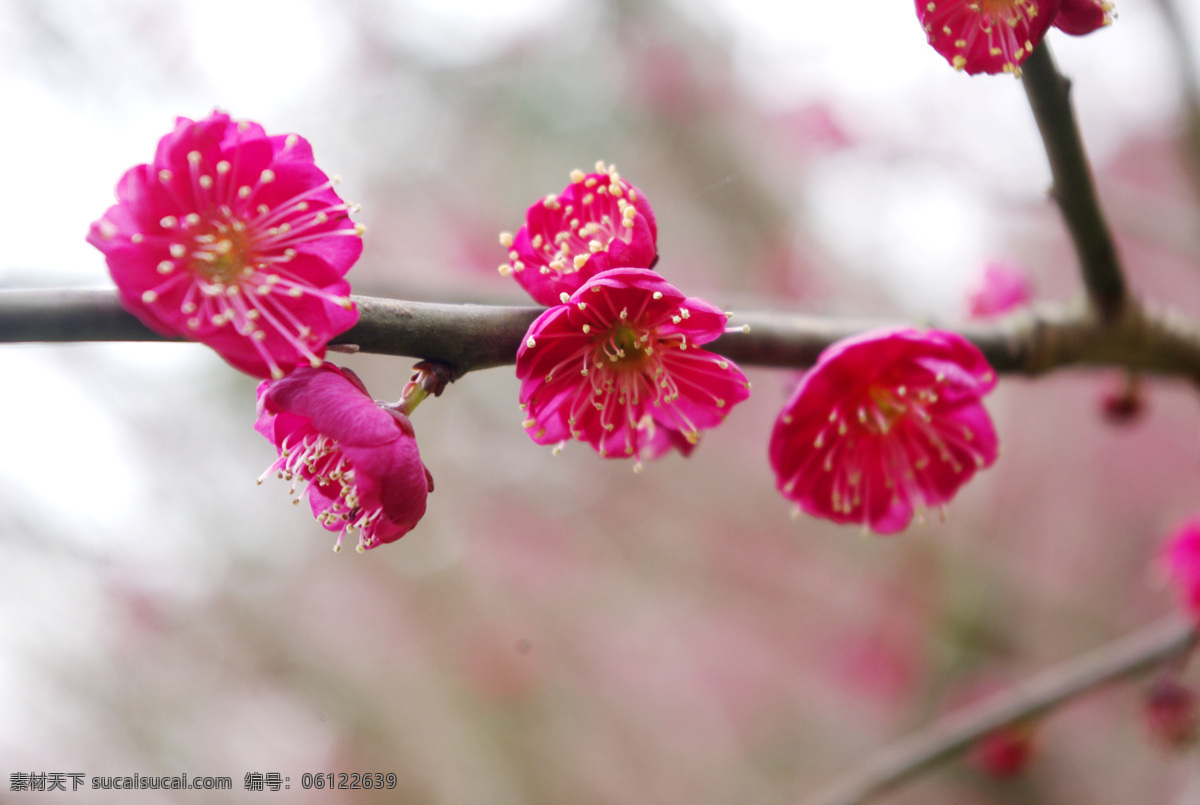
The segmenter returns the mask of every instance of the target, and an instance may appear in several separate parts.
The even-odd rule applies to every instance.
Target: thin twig
[[[1195,623],[1169,619],[1045,671],[1014,688],[948,715],[926,729],[882,750],[849,775],[805,801],[802,805],[852,805],[865,802],[961,752],[983,736],[1003,726],[1035,717],[1108,682],[1147,671],[1183,653],[1197,643]]]
[[[1127,304],[1115,320],[1102,319],[1092,308],[1045,305],[993,322],[967,324],[954,328],[978,346],[995,370],[1002,373],[1037,374],[1072,365],[1107,365],[1184,378],[1200,386],[1200,327],[1174,314]],[[359,351],[429,360],[452,368],[455,379],[470,371],[511,364],[530,324],[542,308],[416,302],[356,296],[361,321],[333,343],[357,345]],[[0,342],[151,341],[174,340],[154,333],[120,307],[115,291],[107,290],[0,290]],[[735,313],[731,324],[749,326],[749,332],[730,332],[708,347],[744,365],[803,368],[811,365],[825,348],[841,338],[900,322],[843,319],[779,313]]]
[[[1058,72],[1047,43],[1043,40],[1023,64],[1022,81],[1045,147],[1054,181],[1053,192],[1079,257],[1088,298],[1104,317],[1116,318],[1127,298],[1125,280],[1112,236],[1100,208],[1094,182],[1070,100],[1070,81]]]

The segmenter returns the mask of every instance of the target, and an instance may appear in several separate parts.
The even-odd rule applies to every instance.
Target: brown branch
[[[979,347],[997,372],[1036,374],[1071,365],[1108,365],[1185,378],[1200,386],[1200,327],[1177,316],[1128,304],[1115,320],[1105,320],[1093,309],[1044,306],[994,322],[968,324],[955,328]],[[451,366],[455,379],[472,370],[512,364],[527,328],[542,308],[415,302],[367,297],[354,297],[360,311],[360,323],[333,341],[337,344],[354,344],[363,352],[413,357]],[[153,332],[120,307],[114,290],[0,290],[0,342],[151,341],[168,339]],[[733,325],[749,325],[750,333],[734,332],[720,337],[710,348],[746,365],[801,368],[811,365],[822,350],[841,338],[898,322],[840,319],[780,313],[752,312],[734,314]]]
[[[1037,675],[1014,688],[948,715],[923,730],[879,752],[851,774],[805,801],[802,805],[852,805],[865,802],[963,751],[983,736],[1003,726],[1035,717],[1109,682],[1146,671],[1185,652],[1196,644],[1198,636],[1194,623],[1171,619],[1151,626]]]
[[[1045,147],[1054,181],[1053,193],[1079,257],[1088,298],[1105,317],[1116,317],[1126,299],[1126,285],[1112,236],[1100,208],[1094,182],[1070,100],[1070,81],[1058,72],[1047,43],[1042,41],[1023,65],[1022,81]]]

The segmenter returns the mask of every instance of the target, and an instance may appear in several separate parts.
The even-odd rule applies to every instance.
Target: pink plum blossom
[[[968,754],[968,760],[975,768],[991,777],[1003,779],[1021,774],[1033,758],[1035,749],[1033,724],[1019,723],[1000,728],[981,737],[971,748]]]
[[[1021,73],[1020,66],[1046,34],[1060,8],[1061,0],[916,0],[915,5],[918,18],[925,30],[930,45],[956,69],[972,74]]]
[[[1200,711],[1195,691],[1183,684],[1174,675],[1164,675],[1155,680],[1145,694],[1143,701],[1143,718],[1150,736],[1167,748],[1178,749],[1186,748],[1195,741],[1200,725]]]
[[[999,448],[996,433],[981,399],[996,384],[996,376],[978,349],[956,333],[899,328],[875,331],[843,340],[826,349],[800,382],[775,424],[770,443],[770,459],[781,493],[809,514],[841,523],[858,523],[883,535],[906,528],[918,508],[944,505],[975,472],[994,463]]]
[[[967,763],[979,772],[993,778],[1002,779],[1014,777],[1022,773],[1035,756],[1037,720],[1027,718],[1000,727],[983,735],[971,745],[965,756]],[[1002,675],[998,676],[989,674],[971,680],[964,686],[953,691],[951,697],[955,711],[979,706],[984,702],[994,700],[1012,687],[1012,683]]]
[[[652,267],[656,258],[657,229],[653,212],[643,193],[619,176],[615,168],[599,162],[595,173],[571,172],[571,182],[560,194],[548,196],[528,208],[525,223],[514,236],[507,232],[501,234],[500,241],[508,250],[508,261],[500,266],[500,273],[514,277],[539,304],[550,306],[560,304],[563,294],[572,295],[588,278],[611,268],[632,267],[643,268]]]
[[[1148,401],[1139,374],[1124,371],[1120,376],[1108,379],[1107,388],[1102,392],[1100,408],[1102,414],[1107,421],[1115,425],[1127,425],[1136,422],[1145,414],[1148,407]]]
[[[686,454],[697,441],[701,430],[719,425],[732,407],[748,397],[749,382],[732,361],[698,347],[725,333],[727,315],[703,299],[687,297],[649,269],[619,268],[594,275],[561,304],[546,311],[533,322],[517,355],[516,370],[521,383],[520,401],[527,414],[526,430],[537,444],[557,444],[572,438],[587,442],[603,457],[654,458],[674,446]]]
[[[1071,35],[1082,35],[1090,33],[1112,23],[1113,4],[1107,0],[1062,0],[1061,7],[1053,22],[1054,26]]]
[[[986,318],[1003,314],[1028,304],[1032,297],[1032,286],[1025,272],[1017,266],[1000,262],[991,262],[986,265],[981,276],[968,293],[969,314],[973,318]]]
[[[1113,4],[1107,0],[915,0],[917,15],[925,30],[930,45],[954,67],[973,75],[980,73],[995,74],[1000,73],[1021,74],[1020,66],[1039,44],[1052,25],[1071,35],[1087,34],[1111,23]]]
[[[1162,562],[1169,577],[1176,587],[1186,610],[1200,622],[1200,517],[1193,517],[1180,524],[1168,540],[1162,551]]]
[[[411,422],[403,412],[374,402],[355,374],[327,363],[318,368],[300,367],[281,380],[261,381],[258,390],[258,417],[254,428],[275,445],[280,457],[262,476],[274,472],[292,483],[292,493],[303,483],[315,518],[328,530],[339,532],[335,550],[340,549],[343,536],[359,529],[358,551],[398,540],[415,526],[425,512],[427,495],[434,489],[432,477],[421,461]]]
[[[92,225],[87,240],[103,252],[123,306],[159,334],[181,336],[207,344],[232,365],[255,376],[279,378],[298,365],[320,366],[328,339],[350,328],[359,318],[343,277],[362,252],[361,231],[348,217],[349,206],[332,190],[333,183],[314,163],[310,144],[298,135],[267,136],[261,126],[216,112],[199,122],[180,117],[173,131],[160,140],[154,160],[128,170],[117,185],[117,203]]]

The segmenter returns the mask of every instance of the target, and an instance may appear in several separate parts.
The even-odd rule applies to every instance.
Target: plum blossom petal
[[[516,374],[521,381],[520,401],[527,414],[525,428],[537,444],[557,444],[573,438],[589,443],[602,457],[654,458],[674,446],[686,454],[697,441],[701,430],[718,426],[733,406],[749,396],[749,383],[734,362],[698,347],[725,333],[727,316],[709,302],[683,294],[649,269],[619,268],[594,275],[560,305],[551,308],[534,321],[517,356]]]
[[[173,131],[160,140],[153,162],[129,169],[117,185],[117,203],[91,226],[87,241],[103,252],[123,306],[156,332],[197,340],[213,348],[230,364],[255,376],[279,378],[298,365],[320,366],[328,339],[350,328],[358,319],[344,276],[362,252],[361,231],[348,217],[350,207],[333,191],[333,181],[314,164],[310,143],[295,134],[269,137],[257,123],[232,120],[227,113],[215,112],[199,122],[180,117]]]
[[[1060,10],[1054,20],[1053,25],[1066,33],[1073,35],[1085,35],[1112,23],[1113,4],[1107,0],[1062,0]]]
[[[1005,73],[1020,75],[1020,66],[1040,42],[1058,14],[1061,0],[916,0],[915,5],[918,18],[924,28],[930,45],[956,69],[972,75],[982,73],[992,74]]]
[[[1005,726],[984,735],[973,744],[968,754],[969,763],[981,772],[991,777],[1001,779],[1009,778],[1019,775],[1027,768],[1035,754],[1034,726],[1026,721],[1018,724]]]
[[[1175,529],[1162,550],[1162,562],[1167,574],[1177,589],[1185,610],[1200,623],[1200,517],[1193,517],[1184,521]]]
[[[996,384],[996,376],[978,349],[956,333],[899,328],[875,331],[843,340],[826,349],[802,379],[776,422],[770,441],[770,459],[781,493],[808,514],[841,523],[856,523],[884,535],[906,528],[918,508],[945,505],[975,472],[994,463],[998,449],[997,435],[981,399]]]
[[[1109,378],[1106,389],[1102,393],[1100,399],[1100,412],[1109,423],[1116,425],[1129,425],[1138,421],[1146,414],[1149,404],[1148,397],[1139,375],[1133,372],[1122,372],[1119,377]]]
[[[1032,286],[1025,272],[1018,266],[1001,262],[991,262],[986,265],[982,274],[975,286],[968,293],[969,316],[979,319],[1002,315],[1029,303],[1033,295]]]
[[[413,429],[406,414],[373,401],[355,374],[326,363],[318,368],[300,367],[281,380],[263,380],[258,387],[258,417],[254,428],[275,445],[280,455],[262,477],[274,472],[292,483],[292,493],[303,483],[314,515],[327,530],[339,532],[335,550],[340,548],[343,537],[359,529],[358,550],[363,551],[397,540],[417,525],[426,510],[426,497],[433,489],[433,480],[420,458]]]
[[[526,222],[515,235],[505,232],[500,235],[501,244],[508,249],[508,261],[500,266],[500,273],[514,277],[538,303],[549,306],[560,304],[563,294],[571,295],[589,278],[608,269],[626,267],[645,268],[652,267],[656,257],[657,228],[653,212],[644,194],[619,176],[615,168],[600,161],[591,175],[575,169],[571,175],[571,182],[560,194],[547,196],[527,209]]]
[[[1173,673],[1158,677],[1146,692],[1143,699],[1143,717],[1147,730],[1152,738],[1169,749],[1185,749],[1194,743],[1200,730],[1200,702],[1195,691],[1184,684]]]

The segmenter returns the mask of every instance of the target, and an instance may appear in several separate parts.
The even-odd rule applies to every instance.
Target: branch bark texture
[[[1194,624],[1172,619],[1154,625],[1048,670],[1005,692],[953,713],[869,758],[859,769],[805,801],[802,805],[853,805],[866,802],[959,753],[987,734],[1001,727],[1038,716],[1078,696],[1114,680],[1144,672],[1184,653],[1196,644],[1198,636]]]
[[[1200,327],[1174,314],[1127,303],[1113,320],[1086,306],[1043,306],[991,323],[973,323],[954,328],[978,346],[996,371],[1003,373],[1037,374],[1072,365],[1109,365],[1183,378],[1200,385]],[[429,360],[450,366],[455,379],[470,371],[512,364],[529,324],[542,312],[541,308],[417,302],[357,296],[361,321],[333,343],[356,345],[361,351]],[[0,342],[151,341],[171,340],[152,331],[120,307],[115,291],[107,290],[0,290]],[[732,325],[749,325],[750,331],[727,333],[708,347],[744,365],[802,368],[811,365],[824,348],[844,337],[900,323],[761,312],[733,313]]]
[[[1054,181],[1053,193],[1079,257],[1088,298],[1105,317],[1116,317],[1127,298],[1123,272],[1113,239],[1100,207],[1091,170],[1070,100],[1070,81],[1059,73],[1047,44],[1043,40],[1023,64],[1022,81],[1042,138]]]

